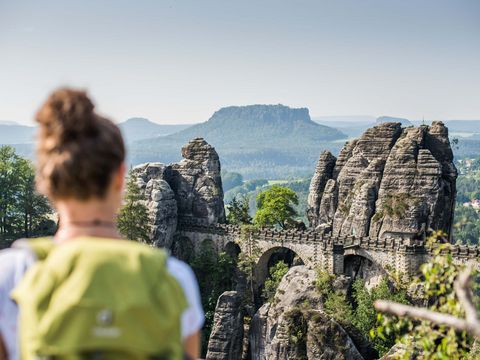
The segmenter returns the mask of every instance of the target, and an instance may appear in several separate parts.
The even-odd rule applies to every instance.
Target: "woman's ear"
[[[124,186],[125,182],[126,166],[126,165],[123,161],[116,172],[113,180],[114,182],[114,189],[120,192],[123,191]]]

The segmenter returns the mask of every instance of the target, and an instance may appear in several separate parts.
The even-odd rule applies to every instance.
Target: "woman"
[[[117,126],[111,121],[96,114],[92,103],[84,92],[68,89],[60,89],[51,94],[37,114],[36,119],[39,125],[39,133],[37,141],[37,186],[39,191],[48,197],[56,209],[61,220],[58,230],[53,239],[54,243],[58,246],[72,242],[81,237],[121,239],[115,225],[115,218],[121,204],[125,175],[125,149],[121,134]],[[26,272],[36,260],[31,251],[19,248],[12,248],[0,252],[0,358],[15,359],[19,358],[17,323],[18,313],[17,305],[10,299],[10,293],[20,282]],[[166,265],[168,271],[180,284],[188,304],[181,316],[181,332],[185,354],[195,360],[199,355],[199,331],[203,324],[204,316],[199,297],[198,286],[192,271],[187,265],[173,258],[168,258]]]

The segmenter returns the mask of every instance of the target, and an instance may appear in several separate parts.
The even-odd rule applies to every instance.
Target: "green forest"
[[[457,160],[456,164],[459,174],[457,181],[457,192],[455,212],[454,223],[454,234],[453,238],[455,242],[463,244],[473,245],[479,244],[480,234],[480,209],[476,208],[472,206],[475,201],[480,199],[480,157],[475,157],[477,158]]]
[[[45,197],[37,193],[35,189],[35,172],[32,163],[28,160],[17,155],[12,147],[3,145],[0,149],[0,197],[0,248],[8,247],[14,240],[20,238],[35,237],[54,234],[56,226],[56,222],[53,216],[53,211]]]

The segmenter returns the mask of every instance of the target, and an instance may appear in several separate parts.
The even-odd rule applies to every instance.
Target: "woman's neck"
[[[81,237],[96,237],[109,238],[120,239],[121,237],[117,230],[115,228],[109,229],[105,228],[89,227],[78,227],[70,226],[64,227],[60,226],[54,237],[54,241],[57,243],[61,243],[65,242]]]
[[[86,201],[70,200],[64,200],[56,204],[59,216],[59,228],[54,238],[57,243],[61,243],[76,238],[85,236],[115,238],[121,238],[116,227],[116,214],[117,206],[112,206],[111,202],[103,200],[90,200]]]

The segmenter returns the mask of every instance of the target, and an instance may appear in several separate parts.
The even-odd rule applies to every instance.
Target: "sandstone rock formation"
[[[344,329],[334,320],[322,311],[321,298],[315,288],[315,271],[303,266],[297,266],[291,268],[282,280],[278,288],[274,299],[271,304],[264,304],[257,312],[252,320],[250,331],[250,338],[251,358],[260,360],[273,359],[283,360],[299,358],[316,359],[364,359]],[[304,334],[303,338],[296,337],[298,333]]]
[[[142,190],[146,199],[145,202],[149,213],[150,237],[151,243],[158,247],[163,247],[170,248],[177,225],[177,203],[175,199],[175,195],[170,186],[163,178],[167,167],[159,163],[147,163],[149,164],[139,165],[133,169],[132,174],[137,177],[137,183]]]
[[[174,234],[176,230],[178,221],[184,221],[205,224],[221,223],[225,221],[222,184],[220,174],[220,164],[218,155],[213,147],[204,140],[198,138],[192,140],[182,148],[183,160],[178,163],[167,165],[159,163],[150,163],[139,165],[132,170],[133,175],[137,177],[137,181],[145,196],[145,203],[149,211],[151,231],[150,235],[152,243],[158,246],[171,248]]]
[[[311,182],[309,190],[308,202],[309,206],[307,217],[311,218],[311,225],[316,227],[318,218],[316,215],[319,214],[321,201],[323,196],[324,191],[328,181],[333,177],[333,172],[335,165],[337,159],[328,151],[324,151],[320,156],[320,158],[317,163],[314,176]]]
[[[311,226],[322,232],[329,232],[336,236],[368,236],[372,238],[399,237],[410,239],[424,234],[427,229],[443,230],[450,233],[452,223],[455,197],[455,186],[457,174],[453,161],[453,155],[448,138],[448,129],[440,122],[433,122],[431,126],[426,126],[402,128],[400,123],[384,123],[369,129],[357,140],[348,142],[341,151],[337,160],[327,152],[321,154],[310,188],[307,213]]]
[[[225,222],[225,215],[219,156],[213,147],[200,137],[192,140],[182,148],[182,155],[184,159],[178,163],[170,164],[167,181],[170,185],[176,196],[178,207],[178,215],[180,220],[200,222],[204,224],[212,224]]]
[[[208,345],[208,351],[206,356],[206,360],[228,360],[241,359],[243,334],[243,325],[242,296],[236,291],[226,291],[219,298],[217,304],[214,317],[214,321]]]

